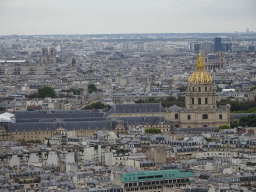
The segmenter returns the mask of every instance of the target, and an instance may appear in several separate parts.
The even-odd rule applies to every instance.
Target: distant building
[[[203,59],[204,57],[204,62],[205,70],[211,71],[212,70],[216,70],[223,69],[224,67],[224,58],[223,53],[222,51],[218,51],[215,55],[208,55],[207,49],[206,51],[205,49],[202,53]]]
[[[195,43],[190,43],[189,45],[189,49],[193,51],[198,51],[200,46],[201,46],[201,44]]]
[[[161,192],[165,191],[164,188],[168,188],[183,187],[189,186],[192,181],[194,176],[192,172],[181,172],[176,169],[172,169],[174,170],[169,170],[149,171],[130,173],[122,173],[120,178],[120,176],[116,176],[116,181],[122,180],[121,181],[121,182],[124,186],[124,192],[129,191],[152,191],[150,190]]]
[[[221,38],[217,37],[215,38],[214,39],[214,52],[222,51],[222,49]]]
[[[248,51],[255,51],[255,49],[256,51],[255,46],[248,46]]]
[[[203,43],[202,46],[202,50],[207,50],[209,52],[213,52],[214,50],[214,44],[212,43]]]
[[[42,50],[41,59],[41,64],[51,64],[56,63],[56,52],[55,48],[50,48],[49,52],[47,48],[43,48]]]
[[[222,50],[225,51],[231,51],[232,49],[232,43],[225,43],[223,44],[222,45]]]

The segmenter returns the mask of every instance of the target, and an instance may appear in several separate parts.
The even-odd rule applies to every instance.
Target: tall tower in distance
[[[214,40],[214,51],[215,53],[219,51],[223,51],[222,50],[221,38],[219,37],[215,37]]]

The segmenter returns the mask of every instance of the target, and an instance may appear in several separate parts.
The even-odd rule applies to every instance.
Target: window
[[[203,119],[208,119],[208,115],[207,114],[203,114]]]
[[[219,117],[219,119],[222,119],[222,114],[220,114]]]
[[[178,119],[178,114],[175,114],[175,119]]]
[[[194,98],[192,98],[192,104],[194,104]]]
[[[176,128],[178,128],[178,125],[175,125]]]
[[[193,88],[193,93],[194,91],[194,86]]]
[[[205,92],[207,92],[207,87],[205,87]]]
[[[188,120],[190,120],[190,115],[188,115]]]
[[[201,87],[198,87],[198,91],[201,92]]]
[[[208,104],[208,98],[205,98],[205,104]]]
[[[201,104],[201,98],[198,98],[198,104]]]
[[[207,127],[207,125],[203,125],[203,127]]]

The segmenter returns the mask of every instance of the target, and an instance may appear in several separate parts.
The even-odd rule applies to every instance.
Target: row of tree
[[[57,97],[55,92],[53,88],[49,86],[43,86],[45,87],[40,87],[39,86],[38,91],[37,93],[33,93],[29,95],[26,96],[31,99],[36,98],[43,98],[48,97],[55,98]],[[63,92],[73,92],[74,95],[79,95],[84,89],[79,88],[81,89],[69,88],[71,89],[65,90],[60,90]],[[96,86],[94,85],[96,84],[89,84],[87,89],[89,93],[96,92],[97,90]]]
[[[104,104],[100,102],[96,102],[94,103],[93,103],[84,107],[83,109],[85,110],[88,109],[105,109],[103,108],[107,109],[111,109],[111,106],[109,105],[104,105]]]
[[[234,101],[229,98],[225,99],[221,99],[218,103],[217,101],[217,106],[222,105],[230,104],[231,106],[231,107],[230,111],[234,113],[255,113],[256,111],[256,102],[254,101],[248,101],[244,102]]]
[[[161,130],[156,128],[148,128],[150,129],[145,129],[145,133],[152,133],[156,134],[161,133]]]

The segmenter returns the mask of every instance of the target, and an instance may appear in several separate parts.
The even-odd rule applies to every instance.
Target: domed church
[[[230,125],[230,105],[224,106],[218,106],[217,108],[216,101],[216,93],[214,89],[211,75],[205,70],[203,57],[201,55],[201,49],[199,52],[199,56],[197,60],[196,70],[190,76],[185,96],[185,107],[183,108],[177,106],[173,106],[168,109],[169,114],[166,118],[171,121],[175,127],[184,128],[207,127],[217,127],[225,124]]]

